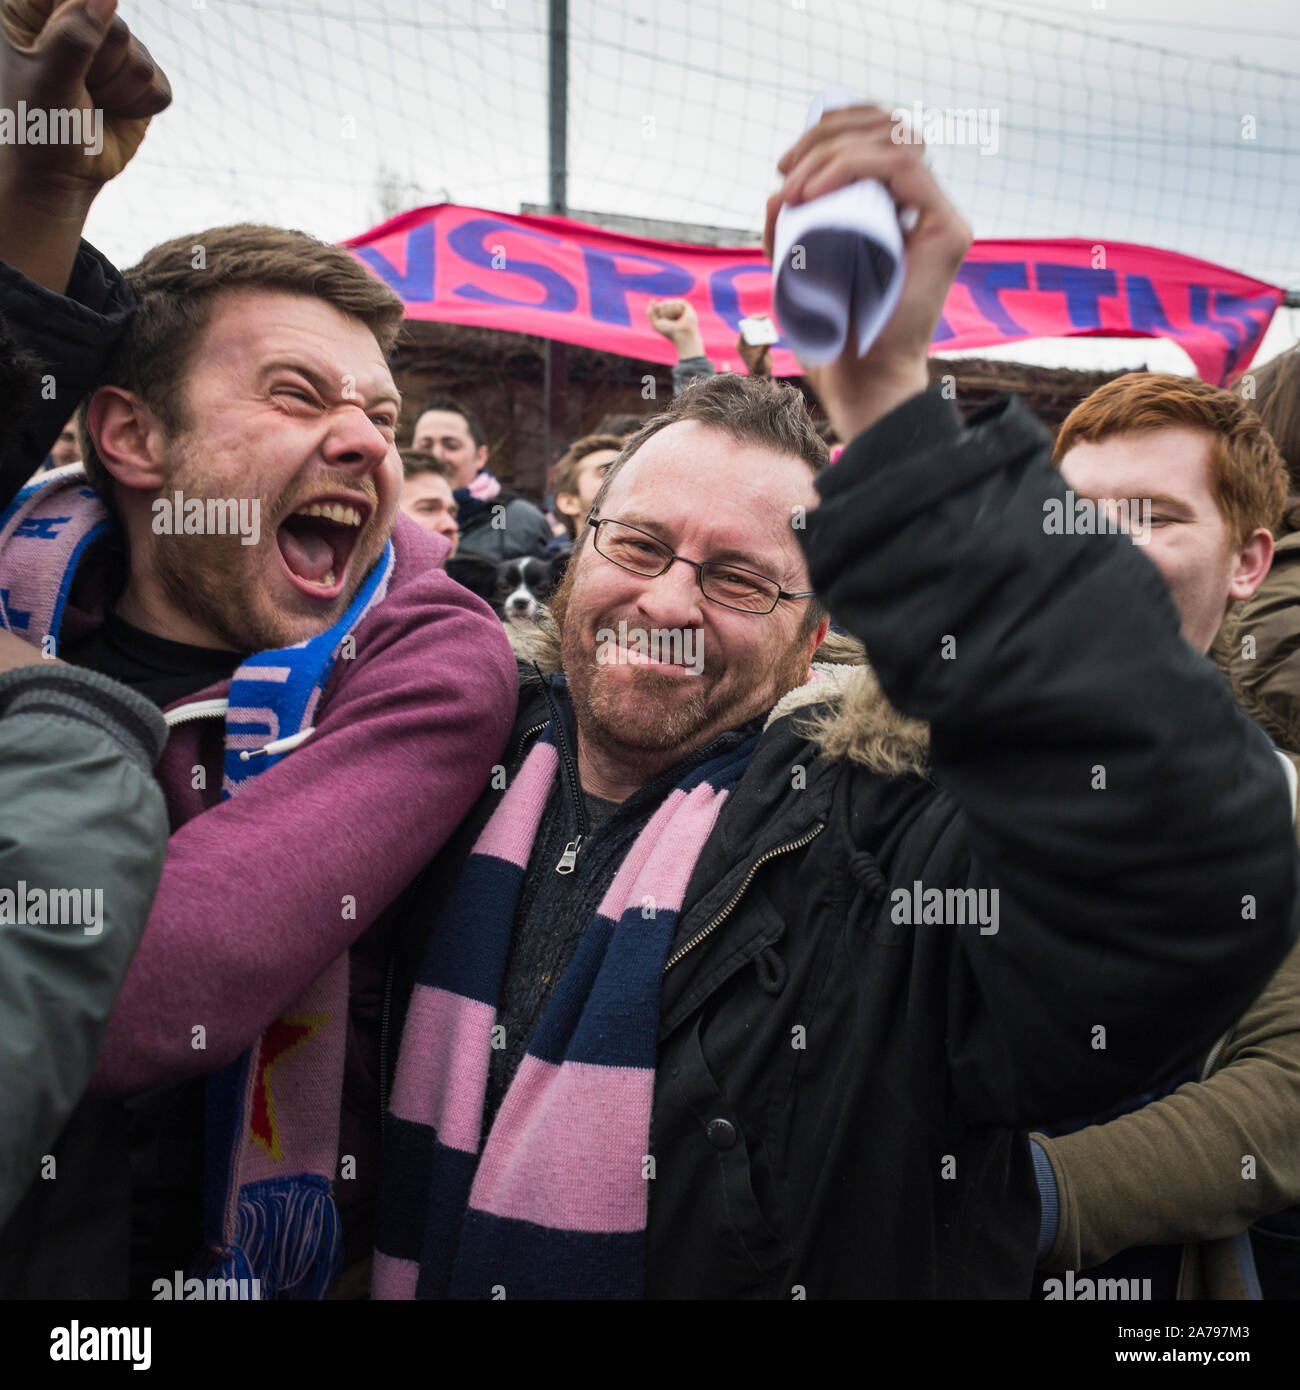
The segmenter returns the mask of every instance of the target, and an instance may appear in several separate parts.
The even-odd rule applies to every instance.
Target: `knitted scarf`
[[[454,489],[453,494],[458,506],[458,518],[462,524],[466,520],[480,511],[492,500],[501,494],[502,487],[498,479],[486,468],[480,470],[467,486]]]
[[[263,1297],[320,1298],[329,1290],[341,1262],[342,1240],[331,1184],[336,1170],[348,1004],[348,960],[345,952],[269,1027],[246,1054],[208,1079],[205,1136],[204,1230],[208,1249],[197,1261],[196,1274],[224,1278],[259,1278]],[[315,710],[342,643],[387,590],[394,559],[390,541],[344,615],[328,630],[292,647],[252,654],[233,674],[226,717],[222,800],[285,757],[294,735],[310,735]],[[0,517],[0,616],[6,628],[37,646],[57,635],[76,568],[88,546],[116,525],[78,467],[48,474],[24,489]]]
[[[487,1136],[482,1133],[484,1100],[498,1005],[521,884],[559,763],[552,721],[537,740],[478,839],[432,933],[409,1007],[386,1128],[380,1230],[372,1291],[375,1298],[636,1298],[643,1295],[648,1185],[654,1174],[650,1138],[661,977],[691,873],[730,791],[743,775],[758,735],[696,767],[670,792],[630,848],[549,1001]]]

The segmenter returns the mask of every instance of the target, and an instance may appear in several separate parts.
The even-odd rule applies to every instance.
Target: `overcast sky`
[[[743,228],[757,227],[777,157],[801,129],[809,97],[832,81],[891,107],[978,107],[991,149],[931,146],[936,172],[981,236],[1064,236],[1137,241],[1191,254],[1300,290],[1300,135],[1294,113],[1300,106],[1300,16],[1286,0],[1264,0],[1232,13],[1210,0],[1041,0],[974,5],[962,0],[911,0],[905,7],[850,0],[570,0],[569,206]],[[123,0],[122,12],[169,73],[176,96],[125,176],[103,194],[92,213],[89,236],[124,265],[156,241],[224,222],[255,220],[301,227],[334,241],[362,232],[390,210],[444,200],[507,211],[548,200],[546,3],[532,0]],[[1050,363],[1191,370],[1187,357],[1172,343],[1086,339],[1019,344],[982,353]],[[1295,342],[1300,319],[1280,309],[1260,359]]]

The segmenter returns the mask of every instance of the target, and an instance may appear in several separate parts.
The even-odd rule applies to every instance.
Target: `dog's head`
[[[536,621],[558,582],[562,569],[558,569],[553,561],[532,557],[524,557],[501,562],[497,567],[496,593],[493,604],[506,622],[523,623]]]

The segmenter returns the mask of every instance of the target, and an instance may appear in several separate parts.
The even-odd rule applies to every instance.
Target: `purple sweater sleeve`
[[[191,819],[171,836],[160,887],[142,940],[113,1013],[90,1095],[127,1093],[214,1071],[238,1057],[322,969],[355,941],[447,839],[478,796],[504,749],[517,703],[517,667],[499,622],[487,606],[436,570],[421,574],[390,593],[357,631],[357,657],[338,662],[325,693],[314,736],[231,798]],[[194,1044],[200,1024],[205,1034],[202,1050]]]

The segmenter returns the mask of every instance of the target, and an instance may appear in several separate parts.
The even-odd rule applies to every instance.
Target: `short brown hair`
[[[1300,493],[1300,349],[1293,348],[1274,358],[1261,367],[1245,373],[1236,380],[1233,388],[1256,412],[1276,444],[1288,471],[1291,493]]]
[[[426,451],[413,449],[398,450],[403,469],[404,478],[408,478],[428,473],[437,475],[451,483],[454,475],[454,469],[443,460]]]
[[[1213,438],[1210,460],[1210,487],[1227,527],[1232,546],[1239,549],[1257,528],[1273,530],[1280,520],[1287,490],[1287,472],[1277,447],[1256,412],[1236,394],[1197,379],[1166,374],[1133,371],[1105,384],[1079,403],[1061,425],[1052,457],[1057,464],[1078,443],[1096,443],[1117,435],[1180,427],[1205,432]]]
[[[650,417],[646,415],[627,412],[613,412],[605,415],[595,425],[593,433],[616,435],[621,440],[638,431]]]
[[[437,412],[457,414],[463,419],[475,449],[489,446],[488,438],[480,417],[473,411],[448,394],[438,394],[425,404],[417,415],[415,425],[426,413]]]
[[[624,442],[619,456],[608,467],[592,508],[597,513],[614,477],[651,437],[674,423],[690,420],[721,430],[739,442],[759,445],[804,461],[815,476],[828,465],[828,447],[816,432],[802,392],[784,381],[733,373],[722,373],[695,381],[663,411],[648,419],[639,430]],[[827,613],[817,598],[809,599],[800,634],[810,633]]]
[[[553,497],[562,494],[577,495],[578,487],[579,466],[584,459],[597,452],[612,450],[619,453],[623,447],[625,438],[612,434],[592,434],[576,440],[553,466],[550,491]],[[576,520],[566,513],[561,513],[560,518],[571,538],[576,535]]]
[[[210,320],[214,303],[225,290],[261,290],[296,293],[323,301],[369,328],[385,355],[393,349],[405,311],[401,298],[344,250],[302,232],[254,224],[237,224],[177,238],[154,247],[124,276],[136,296],[137,309],[125,333],[113,351],[100,384],[120,386],[144,400],[170,434],[185,428],[185,380],[197,345]],[[86,473],[92,485],[111,501],[112,481],[85,430],[85,402],[80,413]]]

